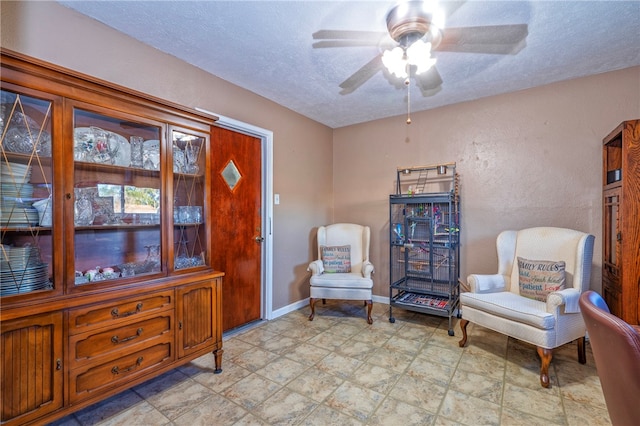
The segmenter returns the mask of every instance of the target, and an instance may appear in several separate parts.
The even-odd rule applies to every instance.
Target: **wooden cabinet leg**
[[[309,321],[312,321],[314,318],[315,314],[315,310],[314,305],[316,300],[312,298],[310,298],[309,304],[310,302],[311,313],[308,318]]]
[[[586,351],[585,340],[585,336],[580,337],[577,342],[578,343],[577,347],[578,353],[578,357],[579,363],[584,364],[586,363]]]
[[[223,349],[219,349],[214,351],[213,352],[215,359],[215,367],[214,374],[220,374],[222,371],[221,365],[222,359],[222,355],[224,351]]]
[[[459,347],[463,347],[466,345],[467,339],[467,326],[469,323],[469,321],[465,319],[461,319],[460,323],[460,327],[463,335],[462,339],[459,342]]]
[[[367,305],[367,320],[368,324],[372,324],[373,322],[371,315],[372,309],[372,300],[369,300],[365,302]]]
[[[540,347],[537,347],[537,352],[540,357],[541,361],[540,380],[541,386],[545,388],[549,388],[549,378],[548,371],[550,363],[552,359],[552,350]]]

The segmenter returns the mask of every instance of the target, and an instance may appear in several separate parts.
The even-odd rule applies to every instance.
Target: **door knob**
[[[258,236],[253,239],[258,243],[262,243],[264,241],[264,237],[260,236]]]

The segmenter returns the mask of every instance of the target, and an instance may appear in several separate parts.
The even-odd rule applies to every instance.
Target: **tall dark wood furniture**
[[[0,383],[1,424],[45,424],[213,351],[216,373],[221,371],[222,342],[221,319],[221,289],[223,273],[212,270],[210,258],[211,212],[210,202],[210,132],[213,119],[198,112],[7,51],[2,51],[0,105],[0,236]]]
[[[628,323],[636,325],[640,324],[640,120],[631,120],[623,122],[604,138],[603,155],[603,276],[602,289],[604,298],[612,313]]]

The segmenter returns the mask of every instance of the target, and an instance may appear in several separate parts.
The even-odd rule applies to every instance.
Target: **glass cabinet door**
[[[73,219],[74,231],[73,258],[75,275],[73,279],[75,286],[94,284],[107,285],[119,280],[129,280],[142,275],[166,273],[162,260],[162,179],[161,143],[163,128],[161,124],[144,122],[140,119],[125,117],[118,118],[76,107],[73,111]]]
[[[53,101],[47,100],[3,88],[0,92],[0,219],[1,234],[0,257],[0,297],[53,289],[54,266],[53,253],[58,247],[53,237],[54,209],[52,194],[53,169],[52,156],[52,129]]]
[[[621,265],[619,263],[621,246],[620,224],[619,218],[620,192],[619,188],[605,192],[604,197],[604,215],[603,238],[604,257],[603,262],[603,266],[605,278],[613,279],[618,277]]]
[[[203,135],[197,135],[191,132],[172,129],[173,195],[173,239],[174,249],[173,264],[175,270],[180,270],[209,265],[205,223],[207,207],[204,202],[207,187],[205,179],[206,173],[207,136]]]

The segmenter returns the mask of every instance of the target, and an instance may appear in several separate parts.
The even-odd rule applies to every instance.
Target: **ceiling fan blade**
[[[460,1],[445,1],[440,3],[440,7],[444,10],[445,15],[447,18],[457,11],[462,5],[466,3],[466,0],[462,0]]]
[[[380,43],[378,41],[370,40],[323,40],[312,43],[313,48],[323,48],[346,47],[372,46],[376,46]]]
[[[319,30],[312,34],[314,40],[324,39],[331,40],[369,40],[378,42],[382,38],[386,36],[387,32],[371,31],[343,30]]]
[[[440,90],[443,81],[435,65],[428,70],[418,75],[414,76],[416,83],[424,96],[428,96],[429,94],[433,94]]]
[[[343,95],[348,94],[354,91],[368,80],[383,67],[382,60],[382,54],[379,54],[372,59],[339,85],[343,89],[339,92]]]
[[[526,44],[526,38],[528,34],[528,28],[527,24],[515,24],[513,25],[503,25],[468,27],[445,28],[442,42],[434,50],[439,51],[477,53],[500,54],[517,54]]]

